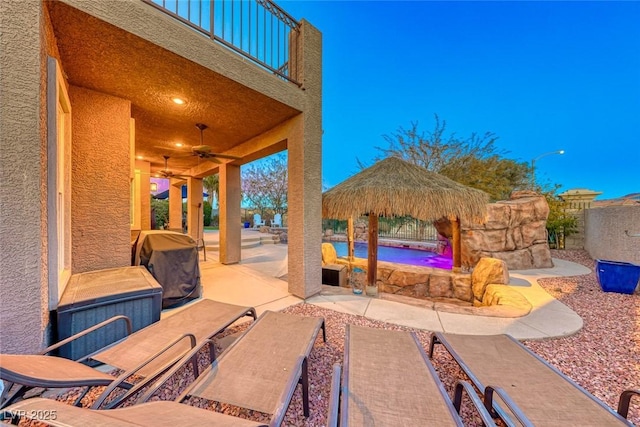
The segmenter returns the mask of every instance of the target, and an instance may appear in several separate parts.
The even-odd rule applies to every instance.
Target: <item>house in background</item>
[[[309,22],[295,20],[270,1],[224,1],[179,1],[180,10],[163,9],[162,2],[139,0],[0,1],[0,99],[0,299],[4,308],[0,313],[0,353],[32,353],[50,342],[51,318],[71,274],[130,265],[130,229],[149,228],[149,177],[158,174],[170,176],[170,221],[181,222],[180,186],[186,182],[188,190],[188,222],[197,221],[202,197],[202,177],[218,172],[220,179],[220,260],[227,264],[240,262],[240,165],[288,149],[289,203],[289,292],[304,298],[319,292],[321,285],[321,109],[321,35]],[[208,125],[201,134],[195,123]]]

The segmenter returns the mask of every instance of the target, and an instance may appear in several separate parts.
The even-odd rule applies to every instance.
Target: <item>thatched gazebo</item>
[[[460,221],[471,222],[484,222],[489,197],[485,192],[462,185],[446,177],[394,157],[389,157],[362,171],[323,193],[322,204],[322,214],[323,218],[343,219],[356,218],[362,215],[369,215],[369,227],[367,286],[368,294],[377,294],[377,269],[378,217],[408,216],[425,221],[435,221],[446,217],[451,221],[453,229],[453,270],[461,268]]]

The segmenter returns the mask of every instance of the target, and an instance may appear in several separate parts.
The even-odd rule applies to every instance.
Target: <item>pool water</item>
[[[452,257],[442,256],[432,252],[423,250],[407,248],[382,246],[378,246],[378,260],[383,261],[427,267],[445,269],[452,269]],[[354,255],[359,258],[368,258],[367,243],[355,243],[354,251]],[[330,242],[335,248],[338,256],[347,256],[348,251],[347,242]]]

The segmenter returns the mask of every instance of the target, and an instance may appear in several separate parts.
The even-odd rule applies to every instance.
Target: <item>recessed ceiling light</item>
[[[184,145],[182,143],[178,142],[174,144],[178,147],[182,147]]]
[[[175,97],[173,98],[172,99],[172,100],[175,104],[182,105],[186,102],[184,100],[180,98]]]
[[[136,157],[137,159],[142,160],[144,157],[141,155],[137,155]]]

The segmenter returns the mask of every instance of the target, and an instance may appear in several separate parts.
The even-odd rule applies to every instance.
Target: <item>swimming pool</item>
[[[452,269],[452,258],[441,256],[435,253],[429,251],[407,248],[382,246],[378,246],[378,260],[383,261],[443,269]],[[355,243],[354,251],[354,255],[359,258],[367,258],[367,243]],[[346,242],[330,241],[335,248],[338,256],[347,256],[348,249]]]

